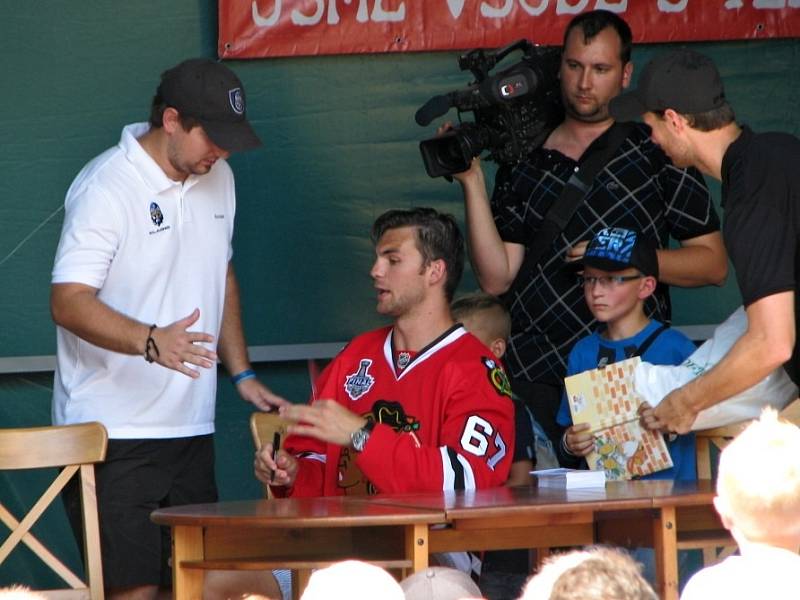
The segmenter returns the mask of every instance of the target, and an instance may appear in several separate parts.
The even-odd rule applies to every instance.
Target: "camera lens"
[[[448,132],[438,137],[422,141],[420,145],[420,149],[426,170],[430,177],[435,177],[462,172],[468,169],[473,155],[465,151],[465,146],[462,139],[462,132],[456,129]]]

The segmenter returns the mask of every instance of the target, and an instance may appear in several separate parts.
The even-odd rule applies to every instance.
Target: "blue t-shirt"
[[[620,361],[636,355],[639,346],[654,332],[663,325],[660,322],[653,320],[636,335],[626,339],[613,341],[603,338],[597,331],[577,342],[570,353],[567,370],[567,376],[576,374]],[[667,328],[661,332],[641,356],[642,360],[651,364],[676,365],[681,363],[696,350],[696,346],[683,334],[676,330]],[[695,435],[692,433],[679,436],[667,445],[673,462],[673,467],[642,477],[642,479],[696,480]],[[566,395],[564,392],[557,416],[557,421],[563,428],[573,425]]]

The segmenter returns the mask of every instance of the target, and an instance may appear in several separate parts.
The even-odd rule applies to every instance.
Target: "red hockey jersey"
[[[506,480],[513,457],[514,431],[514,412],[507,378],[501,366],[486,347],[461,326],[455,326],[420,352],[399,372],[394,365],[391,327],[368,332],[354,339],[323,371],[317,383],[317,397],[334,399],[352,411],[374,421],[376,425],[362,453],[306,437],[289,436],[283,448],[299,457],[300,464],[294,486],[288,489],[275,488],[277,495],[306,496],[472,489],[502,485]]]

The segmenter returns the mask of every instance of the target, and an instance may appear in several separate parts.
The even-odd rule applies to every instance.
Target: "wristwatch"
[[[369,438],[371,433],[375,426],[375,422],[369,419],[365,425],[365,426],[355,431],[351,435],[351,445],[356,452],[362,452]]]

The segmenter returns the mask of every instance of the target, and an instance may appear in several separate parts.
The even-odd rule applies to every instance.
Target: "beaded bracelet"
[[[157,325],[153,323],[149,329],[144,356],[145,360],[149,363],[155,362],[155,358],[160,356],[160,352],[156,344],[152,334]],[[155,354],[155,356],[150,355],[152,350]]]
[[[230,378],[232,384],[237,385],[243,381],[249,379],[257,377],[255,373],[252,369],[247,369],[235,375]]]

